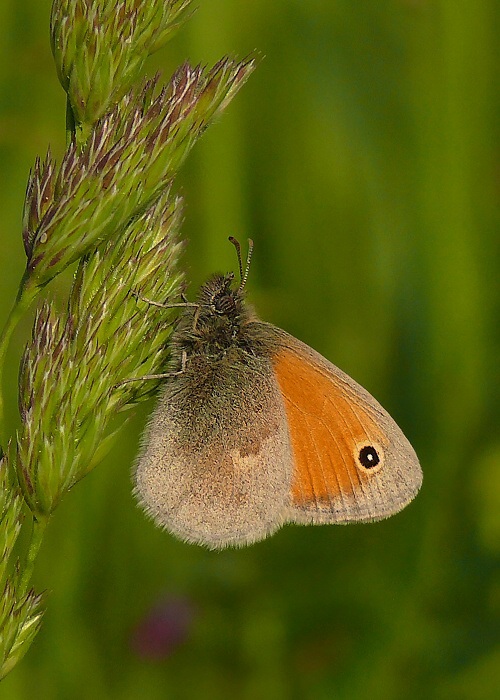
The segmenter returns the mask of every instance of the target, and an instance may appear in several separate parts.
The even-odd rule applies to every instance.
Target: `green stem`
[[[19,597],[21,598],[27,592],[31,579],[34,568],[34,564],[41,545],[46,527],[49,519],[48,517],[41,516],[33,519],[33,527],[31,533],[31,539],[22,571],[22,575],[19,587]]]
[[[68,95],[66,102],[66,146],[69,146],[76,129],[76,127],[74,115]]]
[[[0,337],[0,446],[6,447],[8,439],[7,428],[5,420],[3,382],[3,378],[5,363],[5,357],[13,332],[21,318],[27,310],[36,294],[36,290],[32,287],[24,286],[22,284],[14,305],[7,319]]]

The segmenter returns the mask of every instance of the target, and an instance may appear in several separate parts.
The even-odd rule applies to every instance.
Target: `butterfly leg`
[[[131,294],[140,300],[150,305],[161,308],[175,308],[179,307],[183,308],[188,307],[194,307],[199,308],[199,304],[188,302],[185,296],[182,293],[181,297],[183,301],[176,303],[162,303],[151,300],[147,298],[143,297],[136,292],[131,292]]]
[[[183,374],[185,370],[187,362],[187,353],[183,349],[181,357],[181,369],[177,371],[165,373],[146,375],[140,377],[130,378],[121,381],[114,386],[114,389],[124,384],[136,381],[140,381],[158,379],[169,378]]]

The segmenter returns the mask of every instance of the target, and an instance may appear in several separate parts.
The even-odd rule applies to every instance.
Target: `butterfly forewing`
[[[371,395],[348,376],[308,346],[279,329],[274,329],[281,342],[273,360],[274,371],[284,400],[294,459],[290,520],[301,522],[339,522],[380,520],[400,510],[417,494],[422,478],[420,466],[414,450],[400,429],[389,415]]]

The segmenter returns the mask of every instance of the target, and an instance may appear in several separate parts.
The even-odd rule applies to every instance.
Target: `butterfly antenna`
[[[235,247],[238,259],[239,268],[240,274],[240,282],[243,277],[243,272],[241,256],[241,248],[240,244],[238,240],[232,236],[229,236],[228,239]]]
[[[239,291],[243,290],[245,286],[248,277],[253,249],[253,239],[248,239],[249,246],[246,263],[245,270],[243,273],[243,267],[241,253],[241,247],[239,241],[235,238],[233,236],[229,236],[229,241],[235,246],[237,254],[239,267],[240,277],[240,282]]]
[[[252,239],[248,239],[248,250],[246,263],[245,272],[241,280],[239,291],[243,290],[246,284],[248,278],[250,267],[253,250],[254,244]],[[241,262],[240,265],[241,267]]]

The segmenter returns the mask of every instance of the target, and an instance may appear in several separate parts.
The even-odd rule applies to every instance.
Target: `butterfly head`
[[[230,242],[234,245],[237,253],[240,277],[240,284],[234,288],[234,273],[228,273],[224,275],[217,274],[212,277],[204,284],[200,290],[198,301],[200,310],[199,317],[218,317],[222,319],[226,319],[230,322],[237,322],[244,313],[244,290],[248,276],[253,248],[253,241],[249,239],[249,246],[245,268],[243,268],[240,243],[233,237],[229,237]]]
[[[245,344],[245,326],[256,317],[251,307],[245,303],[245,286],[248,275],[253,244],[249,241],[249,249],[245,268],[243,268],[239,243],[231,237],[230,240],[237,250],[240,276],[239,285],[235,280],[234,272],[213,275],[200,289],[196,302],[187,309],[183,321],[179,327],[181,339],[188,354],[199,351],[213,356],[223,355],[228,348]]]
[[[218,274],[213,276],[201,287],[198,299],[202,316],[206,314],[212,316],[227,317],[229,318],[238,316],[241,311],[244,300],[243,290],[233,287],[234,273],[229,273],[225,275]]]

